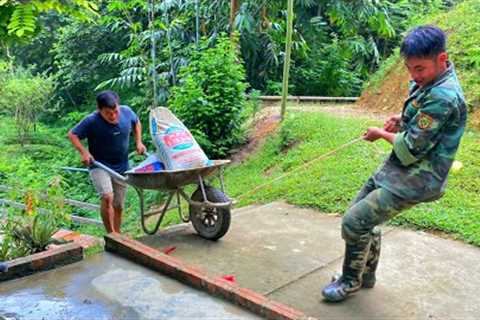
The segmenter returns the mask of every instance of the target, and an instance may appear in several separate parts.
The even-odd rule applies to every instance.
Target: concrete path
[[[259,318],[237,307],[186,286],[168,278],[109,253],[101,253],[75,264],[16,280],[0,283],[0,319],[18,320],[65,319],[73,320],[98,319],[153,319],[157,320],[164,319],[207,319],[211,320],[230,319],[242,320]]]
[[[171,246],[177,247],[171,255],[202,268],[213,276],[233,275],[240,286],[249,288],[319,319],[478,319],[480,312],[480,249],[460,242],[440,238],[426,233],[394,228],[385,228],[377,286],[373,289],[364,289],[340,305],[323,302],[320,290],[341,267],[344,244],[340,237],[340,220],[338,216],[322,214],[313,210],[301,209],[282,203],[273,203],[267,205],[241,208],[234,213],[230,230],[224,238],[217,242],[206,241],[198,237],[189,225],[178,226],[166,233],[140,238],[141,242],[161,250]]]

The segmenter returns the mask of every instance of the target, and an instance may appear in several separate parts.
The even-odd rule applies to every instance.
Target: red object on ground
[[[234,275],[225,275],[221,277],[223,279],[230,282],[235,283],[236,283],[236,280]]]
[[[168,255],[177,249],[176,248],[175,246],[170,246],[168,247],[167,247],[161,251],[165,254]]]

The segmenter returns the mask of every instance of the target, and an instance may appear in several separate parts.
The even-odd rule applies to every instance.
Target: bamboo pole
[[[287,99],[288,93],[288,87],[290,66],[291,54],[292,41],[293,25],[293,0],[288,0],[287,17],[287,30],[285,50],[285,57],[283,73],[282,99],[281,108],[281,121],[283,121],[285,116]]]
[[[149,0],[148,5],[148,14],[149,26],[151,34],[151,50],[150,50],[152,62],[151,69],[152,80],[153,98],[153,103],[152,107],[156,109],[158,101],[157,94],[157,83],[156,60],[156,52],[155,29],[155,5],[154,0]]]
[[[200,23],[200,12],[199,1],[201,0],[196,0],[195,3],[195,43],[197,50],[198,48],[199,43]]]

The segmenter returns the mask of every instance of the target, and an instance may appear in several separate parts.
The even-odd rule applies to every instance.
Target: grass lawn
[[[337,153],[259,190],[248,194],[254,187],[268,182],[335,148],[360,136],[368,126],[382,124],[359,116],[343,117],[323,113],[303,112],[290,112],[282,127],[253,155],[241,164],[228,167],[226,173],[227,195],[240,200],[237,207],[255,203],[265,203],[282,199],[294,205],[314,208],[322,212],[342,214],[363,184],[388,155],[391,148],[385,141],[373,144],[362,141],[341,150]],[[390,223],[426,230],[439,230],[480,247],[480,146],[479,142],[480,134],[470,131],[465,134],[457,159],[463,162],[463,169],[451,174],[446,195],[440,201],[420,205],[401,214]],[[40,127],[41,142],[23,147],[8,143],[5,131],[11,134],[14,129],[8,118],[0,120],[0,142],[4,147],[0,157],[0,169],[24,181],[47,181],[53,175],[62,172],[58,168],[65,165],[80,166],[79,157],[64,137],[66,130]],[[98,201],[86,175],[78,174],[68,174],[66,197],[94,203]],[[129,187],[122,231],[132,236],[142,235],[139,218],[138,199],[133,189]],[[100,236],[104,234],[103,227],[84,226],[77,227],[80,232]],[[181,222],[177,214],[171,211],[164,219],[163,226]],[[100,218],[98,212],[83,212],[86,217]],[[19,159],[29,159],[27,166]],[[156,194],[149,194],[149,198],[152,202]],[[193,188],[187,188],[188,193],[193,192]]]
[[[240,206],[255,203],[265,203],[280,199],[284,199],[291,204],[314,208],[322,212],[334,212],[343,213],[362,185],[388,155],[391,148],[386,142],[369,143],[360,142],[340,151],[328,158],[314,163],[303,171],[299,171],[260,190],[242,197],[246,193],[257,185],[265,183],[359,136],[367,126],[382,124],[377,122],[358,118],[341,118],[321,113],[305,113],[300,112],[291,114],[277,134],[269,139],[259,152],[242,164],[228,169],[226,177],[228,194],[235,198],[241,197]],[[480,156],[479,133],[470,131],[465,134],[457,157],[463,164],[463,169],[450,175],[446,196],[434,203],[422,204],[404,212],[390,223],[421,229],[443,231],[467,242],[480,246]],[[282,151],[282,146],[293,145],[292,148]]]

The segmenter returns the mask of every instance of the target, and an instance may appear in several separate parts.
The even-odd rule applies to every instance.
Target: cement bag
[[[165,170],[165,166],[164,166],[163,162],[161,162],[155,154],[151,154],[142,162],[135,167],[129,170],[128,172],[139,173],[147,173],[161,171]]]
[[[150,111],[150,131],[153,142],[157,149],[159,159],[164,163],[167,170],[185,169],[208,166],[212,163],[207,157],[190,132],[181,121],[177,119],[173,113],[168,108],[160,107]]]

